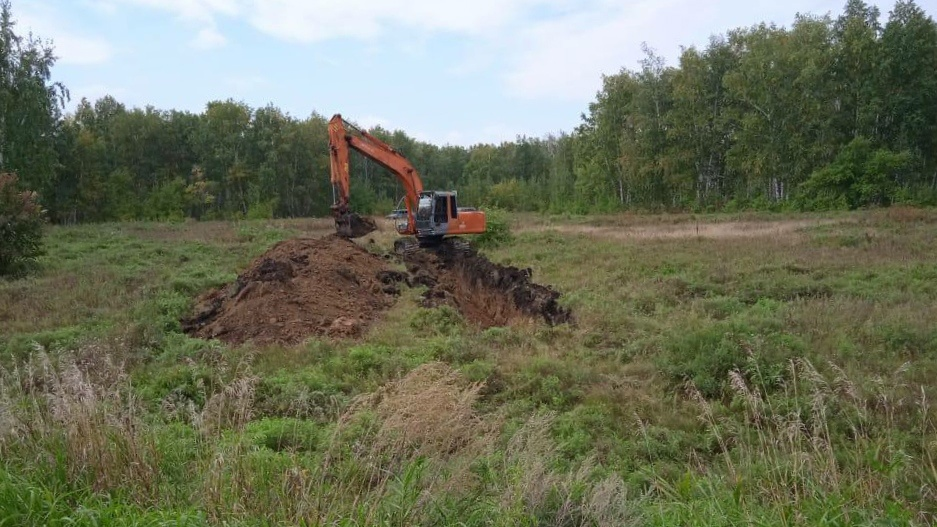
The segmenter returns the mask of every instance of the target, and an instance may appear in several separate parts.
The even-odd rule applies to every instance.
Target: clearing
[[[513,216],[515,241],[480,252],[394,254],[391,225],[358,242],[333,239],[330,220],[106,224],[50,228],[42,272],[21,281],[0,281],[0,517],[18,525],[567,525],[930,525],[937,519],[937,437],[933,401],[937,395],[937,210],[893,209],[829,215],[618,215],[583,217]]]

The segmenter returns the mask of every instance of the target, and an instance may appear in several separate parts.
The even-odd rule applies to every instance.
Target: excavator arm
[[[447,236],[484,233],[486,229],[485,212],[472,208],[458,207],[457,192],[443,190],[425,191],[418,173],[407,159],[388,144],[344,121],[340,114],[335,114],[329,122],[329,133],[331,180],[335,197],[332,208],[338,234],[348,238],[355,238],[366,235],[377,228],[374,222],[351,211],[349,207],[350,193],[350,178],[349,161],[350,151],[354,150],[385,168],[396,177],[404,189],[407,214],[407,224],[396,226],[399,234],[415,236],[421,246],[436,246]]]
[[[420,195],[423,190],[423,184],[416,170],[408,160],[391,146],[363,130],[359,130],[344,120],[339,113],[330,118],[329,130],[331,181],[336,199],[332,207],[338,233],[349,238],[362,236],[376,229],[376,224],[355,214],[349,210],[350,190],[350,175],[349,162],[350,150],[354,150],[372,160],[392,173],[403,186],[408,219],[406,226],[400,233],[410,235],[415,234],[415,224],[414,212],[417,208]],[[349,132],[349,128],[355,131],[355,135]]]

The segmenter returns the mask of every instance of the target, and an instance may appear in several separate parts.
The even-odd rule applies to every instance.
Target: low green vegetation
[[[937,212],[895,208],[882,211],[824,216],[611,216],[571,221],[558,217],[512,217],[514,240],[485,250],[497,262],[533,268],[535,280],[558,288],[576,323],[554,327],[532,322],[480,330],[451,308],[420,309],[417,290],[406,290],[385,317],[360,340],[311,339],[297,346],[235,347],[186,337],[177,323],[202,291],[229,281],[254,257],[281,238],[328,232],[329,221],[152,224],[126,223],[48,228],[48,250],[36,274],[0,285],[0,525],[751,525],[927,525],[937,514],[933,378],[937,371],[937,248]]]

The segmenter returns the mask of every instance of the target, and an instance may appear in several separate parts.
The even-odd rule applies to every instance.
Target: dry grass
[[[253,407],[255,388],[259,378],[252,373],[248,364],[244,362],[237,367],[241,370],[235,373],[235,378],[218,392],[214,394],[207,400],[203,409],[196,417],[193,424],[206,436],[217,436],[226,430],[242,431],[244,427],[253,418]]]
[[[793,237],[802,238],[804,228],[842,223],[836,220],[802,220],[784,219],[772,221],[758,221],[692,222],[669,224],[618,226],[572,225],[551,225],[533,226],[520,228],[517,232],[555,232],[563,234],[580,234],[599,238],[615,240],[695,239],[760,238],[765,237]]]
[[[140,298],[142,293],[140,282],[120,278],[109,272],[99,270],[88,273],[64,273],[49,277],[31,278],[16,282],[0,283],[0,335],[55,329],[79,324],[101,313],[116,311]]]
[[[532,417],[517,431],[508,440],[499,469],[505,477],[500,497],[500,509],[521,517],[529,511],[546,510],[551,512],[547,523],[558,526],[573,525],[620,526],[640,524],[638,500],[630,498],[622,480],[616,473],[598,479],[594,478],[597,467],[593,459],[588,459],[581,463],[573,471],[557,472],[552,465],[558,457],[555,443],[551,437],[554,416],[548,412]]]
[[[489,418],[484,418],[476,412],[475,407],[484,383],[467,383],[459,373],[445,363],[435,362],[419,366],[397,382],[392,382],[373,393],[359,397],[346,412],[343,420],[348,421],[365,410],[375,412],[381,423],[375,439],[375,448],[379,451],[408,452],[408,455],[452,456],[467,449],[477,453],[490,446],[497,422]]]
[[[530,323],[534,319],[520,311],[511,296],[499,290],[494,291],[477,283],[470,274],[462,268],[457,268],[454,278],[449,285],[453,296],[453,301],[470,322],[482,328]]]
[[[129,389],[129,380],[122,367],[101,354],[94,363],[94,371],[90,371],[70,354],[54,356],[39,348],[25,363],[11,370],[0,370],[0,418],[5,426],[0,431],[0,457],[28,460],[47,470],[63,469],[69,483],[78,486],[87,485],[97,492],[111,492],[128,495],[137,503],[152,504],[159,500],[160,468],[161,459],[154,437],[141,419],[142,410]],[[96,344],[88,344],[96,349],[84,351],[91,354],[105,350]],[[54,466],[58,462],[64,463],[64,467]]]
[[[890,399],[907,368],[902,368],[889,379],[881,379],[865,387],[858,386],[835,364],[828,364],[829,374],[820,373],[807,359],[795,359],[789,363],[789,379],[783,394],[768,395],[759,391],[737,370],[730,373],[729,382],[735,396],[735,408],[743,413],[742,420],[724,414],[690,385],[688,395],[699,404],[700,417],[717,441],[726,473],[725,484],[733,487],[744,513],[753,514],[757,507],[797,511],[790,521],[795,524],[808,524],[815,507],[831,499],[845,499],[858,511],[885,511],[889,502],[900,503],[917,512],[917,520],[926,525],[934,520],[933,500],[937,493],[937,471],[925,470],[921,481],[909,481],[905,466],[920,464],[933,467],[935,445],[928,439],[933,417],[922,390],[917,401]],[[924,434],[918,453],[898,448],[899,438],[891,437],[898,425],[896,415],[905,411],[901,408],[916,409],[918,423]],[[659,481],[657,490],[672,498],[685,499],[684,492],[665,481]],[[840,512],[846,525],[858,521],[846,507]],[[908,486],[918,488],[917,502],[908,502]],[[842,442],[843,433],[849,437],[849,443]]]

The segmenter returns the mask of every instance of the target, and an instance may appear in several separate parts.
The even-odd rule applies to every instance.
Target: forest
[[[467,147],[421,142],[400,130],[370,129],[414,162],[428,188],[455,188],[465,203],[512,210],[563,213],[611,212],[621,210],[669,211],[854,209],[902,203],[930,205],[937,201],[937,23],[913,0],[899,0],[887,16],[861,0],[849,0],[840,15],[799,15],[790,27],[764,23],[714,36],[705,47],[684,47],[676,65],[669,65],[647,44],[639,67],[604,76],[601,87],[575,130],[558,135]],[[333,199],[328,177],[327,116],[316,112],[302,118],[285,113],[272,104],[256,109],[234,99],[208,102],[201,113],[153,108],[130,108],[108,95],[93,102],[83,99],[67,113],[68,88],[54,81],[55,50],[39,37],[18,35],[9,2],[4,2],[0,26],[0,171],[17,173],[22,187],[36,191],[51,220],[63,224],[139,219],[162,220],[325,216]],[[402,191],[378,166],[357,158],[353,166],[353,201],[359,212],[383,213],[395,207]]]

